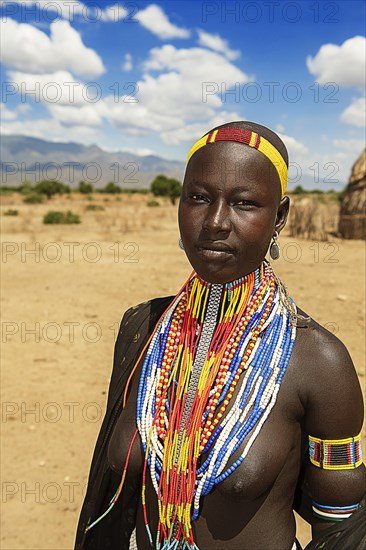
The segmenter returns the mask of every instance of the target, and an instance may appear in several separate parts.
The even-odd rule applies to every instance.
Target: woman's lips
[[[229,247],[226,243],[213,242],[213,243],[201,243],[196,247],[199,253],[204,259],[211,260],[226,260],[231,257],[234,253],[233,249]]]

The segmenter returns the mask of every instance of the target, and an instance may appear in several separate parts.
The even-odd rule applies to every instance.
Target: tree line
[[[146,194],[150,192],[155,196],[167,196],[174,205],[178,197],[180,197],[182,185],[179,181],[173,178],[169,178],[164,175],[160,174],[154,180],[151,184],[150,189],[144,188],[140,189],[132,188],[123,188],[111,180],[103,188],[97,189],[90,183],[85,181],[80,181],[76,189],[57,180],[43,180],[33,185],[32,182],[26,181],[17,187],[1,187],[1,192],[19,192],[25,196],[24,201],[28,203],[41,203],[45,197],[49,200],[54,196],[68,194],[75,191],[85,195],[90,195],[95,192],[99,193],[116,194],[129,193],[127,194],[139,193]]]

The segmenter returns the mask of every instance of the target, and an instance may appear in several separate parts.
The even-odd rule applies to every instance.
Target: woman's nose
[[[215,233],[225,232],[226,233],[230,232],[231,229],[230,212],[229,213],[230,208],[225,201],[221,201],[217,200],[209,205],[202,227],[205,231]]]

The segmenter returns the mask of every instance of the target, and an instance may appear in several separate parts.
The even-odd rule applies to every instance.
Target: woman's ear
[[[281,199],[277,212],[275,225],[275,229],[279,234],[285,226],[286,224],[289,211],[290,203],[290,198],[286,195]]]

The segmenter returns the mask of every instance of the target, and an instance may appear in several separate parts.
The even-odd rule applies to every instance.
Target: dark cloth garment
[[[165,297],[146,302],[128,310],[123,317],[115,347],[113,367],[108,396],[106,412],[96,444],[90,470],[87,489],[79,520],[76,537],[75,550],[129,550],[129,540],[135,525],[135,521],[141,484],[127,474],[123,490],[119,498],[109,514],[98,524],[85,534],[85,528],[107,510],[110,501],[116,491],[122,477],[109,468],[107,453],[110,436],[115,425],[122,407],[123,395],[127,380],[136,361],[160,317],[174,297]]]
[[[115,505],[105,518],[85,534],[85,528],[105,512],[120,483],[121,477],[109,467],[107,454],[110,437],[122,408],[123,395],[128,378],[135,363],[162,314],[172,301],[173,297],[165,297],[152,300],[130,309],[123,316],[115,346],[113,367],[108,396],[106,412],[95,447],[90,470],[86,495],[82,507],[76,534],[75,550],[129,550],[129,541],[135,525],[138,503],[141,492],[141,480],[137,480],[127,472],[123,489]],[[334,538],[325,546],[320,545],[323,538],[314,546],[312,542],[305,550],[366,550],[365,535],[362,535],[362,519],[366,513],[364,506],[348,519],[329,531],[352,525],[345,533],[351,537],[350,530],[355,524],[358,535],[359,545],[350,545],[345,541],[343,532],[340,546],[333,545],[339,535],[332,533]],[[303,477],[308,454],[307,447],[307,438],[303,436],[302,449],[303,463],[295,494],[294,509],[305,519],[310,522],[311,516],[311,499],[306,488]],[[350,521],[354,516],[361,519],[357,524]]]
[[[361,502],[357,510],[348,518],[334,524],[322,532],[321,535],[307,545],[305,550],[366,550],[366,497],[364,497]]]

